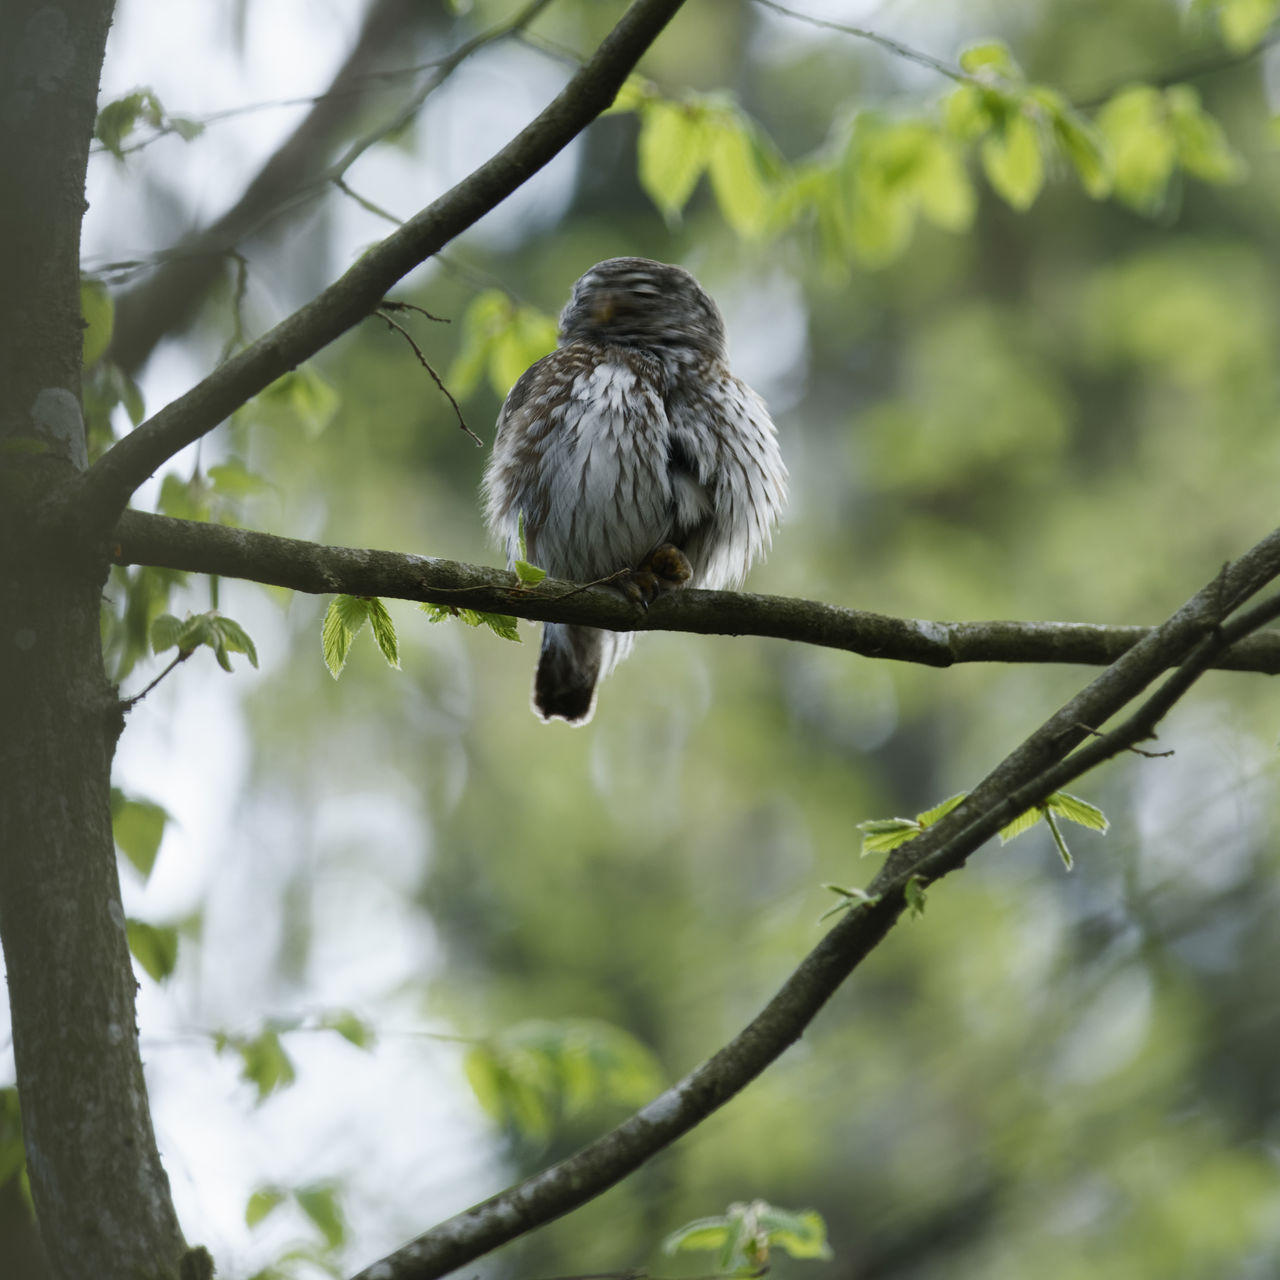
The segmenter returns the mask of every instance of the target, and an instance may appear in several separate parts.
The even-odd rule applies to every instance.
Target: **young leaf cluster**
[[[717,1253],[717,1270],[730,1275],[757,1274],[768,1267],[772,1249],[779,1249],[797,1259],[830,1260],[833,1256],[828,1244],[825,1220],[814,1210],[785,1210],[759,1199],[748,1203],[732,1203],[724,1215],[695,1220],[673,1231],[664,1242],[664,1251],[668,1253],[709,1250]]]
[[[533,308],[517,303],[500,289],[482,291],[471,301],[462,319],[460,348],[447,375],[447,381],[459,399],[471,395],[486,376],[494,394],[503,398],[515,382],[532,364],[556,348],[557,323],[555,318]]]
[[[345,666],[352,641],[365,625],[369,624],[378,647],[389,665],[399,669],[398,640],[394,624],[383,602],[377,597],[338,595],[330,602],[322,626],[322,645],[325,663],[333,677],[337,679]]]
[[[268,1183],[254,1190],[246,1204],[244,1217],[247,1227],[257,1228],[283,1206],[292,1206],[299,1210],[319,1235],[319,1239],[292,1246],[270,1265],[256,1273],[251,1280],[281,1280],[300,1275],[313,1275],[316,1267],[336,1277],[342,1274],[335,1254],[347,1242],[348,1228],[341,1201],[342,1187],[337,1183],[326,1181],[294,1187]]]
[[[253,668],[259,666],[256,648],[252,640],[240,625],[232,619],[211,610],[200,614],[189,614],[182,621],[170,614],[161,614],[151,623],[150,636],[152,649],[157,655],[175,647],[181,660],[187,658],[198,648],[204,646],[212,650],[220,666],[229,673],[232,669],[231,653],[245,654]]]
[[[1074,864],[1057,821],[1062,819],[1101,833],[1108,831],[1108,820],[1100,809],[1086,801],[1065,791],[1057,791],[1044,801],[1021,814],[1004,826],[999,833],[1002,845],[1022,835],[1043,820],[1049,828],[1065,865],[1069,869]],[[861,855],[887,854],[913,839],[964,801],[967,793],[959,793],[912,818],[895,818],[866,821],[857,825],[862,834]]]
[[[164,134],[175,134],[188,142],[203,132],[204,125],[190,118],[169,115],[152,89],[143,87],[106,104],[99,112],[95,122],[93,135],[102,146],[119,160],[123,160],[127,150],[131,150],[142,144],[133,137],[144,128],[149,131],[147,141]]]
[[[595,1019],[522,1021],[475,1045],[467,1054],[464,1065],[468,1081],[485,1111],[510,1134],[533,1143],[546,1142],[558,1124],[608,1104],[640,1106],[662,1088],[662,1072],[650,1049],[632,1035],[618,1027]]]
[[[1213,184],[1239,180],[1244,165],[1189,85],[1160,90],[1143,84],[1119,90],[1092,121],[1052,87],[1029,82],[1005,44],[990,40],[960,53],[960,82],[929,114],[903,119],[863,110],[837,126],[819,151],[790,163],[759,126],[725,95],[689,95],[674,101],[637,76],[626,84],[612,109],[636,114],[639,121],[638,166],[641,185],[670,225],[678,221],[704,175],[721,216],[744,240],[772,237],[804,225],[815,228],[828,260],[874,267],[888,265],[904,252],[921,217],[946,231],[963,232],[971,227],[978,201],[969,159],[973,155],[991,188],[1015,210],[1030,209],[1056,168],[1072,171],[1091,198],[1112,196],[1147,214],[1157,211],[1171,182],[1180,172]],[[1225,5],[1220,20],[1248,26],[1244,13],[1227,19]],[[1272,0],[1237,0],[1275,10]]]

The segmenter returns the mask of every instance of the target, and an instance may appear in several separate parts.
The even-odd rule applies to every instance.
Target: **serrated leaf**
[[[547,575],[546,570],[531,564],[524,559],[516,559],[513,564],[514,571],[519,581],[525,585],[534,585],[542,581]]]
[[[916,815],[916,822],[922,827],[931,826],[959,806],[967,797],[967,792],[959,792],[936,805]]]
[[[366,598],[343,595],[338,595],[330,602],[322,626],[322,647],[325,663],[334,679],[338,679],[344,667],[350,650],[351,641],[369,619],[369,606]]]
[[[338,1188],[331,1184],[316,1184],[296,1190],[295,1197],[298,1205],[315,1226],[320,1230],[329,1248],[335,1249],[342,1245],[346,1237],[347,1229],[338,1201]]]
[[[117,847],[146,881],[151,874],[170,815],[162,806],[151,801],[129,798],[117,788],[111,788],[111,810],[114,840]]]
[[[183,623],[173,615],[165,613],[158,616],[152,621],[149,636],[152,651],[158,654],[177,645],[183,630]]]
[[[178,929],[171,927],[156,926],[129,917],[126,923],[127,938],[130,951],[149,975],[159,983],[170,976],[176,964],[179,942]]]
[[[518,630],[518,621],[516,617],[502,614],[478,611],[479,620],[495,634],[506,640],[517,643],[522,643]]]
[[[82,278],[80,285],[80,308],[85,327],[83,336],[82,363],[86,369],[96,364],[106,352],[112,338],[114,321],[114,303],[105,285],[97,280]]]
[[[266,1186],[257,1189],[250,1196],[246,1204],[244,1217],[246,1225],[251,1228],[256,1227],[287,1199],[287,1194],[283,1189],[273,1186]]]
[[[871,820],[857,824],[857,829],[863,833],[861,848],[861,856],[888,853],[915,837],[922,829],[919,823],[913,819],[894,818],[882,820]]]
[[[1052,794],[1046,802],[1046,806],[1051,812],[1060,817],[1089,829],[1104,833],[1109,830],[1109,822],[1104,813],[1097,807],[1070,793],[1060,791]]]
[[[640,111],[640,128],[638,140],[638,173],[641,186],[669,222],[677,220],[707,166],[710,152],[710,138],[705,108],[697,104],[676,103],[663,99],[651,99],[643,104]]]
[[[212,624],[221,642],[222,647],[231,651],[244,654],[255,668],[259,666],[256,648],[253,641],[239,624],[225,615],[217,615],[212,620]]]
[[[987,134],[982,140],[980,152],[984,170],[992,186],[1012,208],[1021,212],[1029,208],[1039,194],[1044,182],[1044,161],[1037,129],[1031,119],[1020,110],[1007,115],[1001,127]]]
[[[999,835],[1002,844],[1006,844],[1036,826],[1044,818],[1044,810],[1040,806],[1036,806],[1019,815],[1000,830]]]
[[[375,596],[368,599],[368,616],[376,642],[387,663],[394,668],[399,669],[398,640],[393,620],[382,601]]]

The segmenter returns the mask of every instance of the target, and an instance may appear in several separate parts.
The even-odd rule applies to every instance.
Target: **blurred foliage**
[[[452,327],[432,327],[422,345],[485,439],[509,382],[546,349],[571,282],[598,258],[635,253],[688,264],[725,309],[737,367],[771,402],[794,483],[787,523],[750,587],[913,616],[1156,622],[1276,522],[1280,188],[1259,47],[1277,14],[1273,0],[1102,0],[905,6],[902,29],[957,51],[950,80],[866,42],[756,6],[688,5],[611,113],[584,138],[564,212],[521,233],[468,235],[404,291]],[[380,884],[442,958],[429,972],[398,971],[387,992],[474,1044],[465,1067],[492,1122],[491,1149],[511,1179],[570,1152],[663,1078],[677,1078],[741,1027],[818,937],[825,885],[864,879],[863,826],[878,813],[918,813],[973,782],[1089,676],[1074,669],[914,669],[760,640],[653,634],[606,683],[594,724],[577,734],[527,714],[534,649],[498,644],[487,628],[434,627],[397,602],[330,605],[329,681],[316,644],[325,602],[289,600],[249,706],[253,762],[226,880],[270,864],[277,951],[251,979],[257,999],[304,1002],[327,981],[324,945],[356,912],[353,887],[335,918],[325,884]],[[1280,1248],[1280,1035],[1275,701],[1257,676],[1209,675],[1161,731],[1170,759],[1123,758],[1087,781],[1112,830],[1073,838],[1077,873],[1066,878],[1044,827],[930,890],[928,914],[900,927],[796,1047],[742,1097],[631,1180],[477,1269],[492,1277],[654,1266],[663,1236],[721,1205],[806,1204],[828,1225],[833,1262],[772,1261],[780,1275],[1072,1280],[1087,1276],[1240,1280],[1267,1275]],[[498,562],[482,531],[476,492],[483,461],[402,342],[368,325],[238,413],[203,464],[160,486],[160,509],[339,542]],[[108,591],[105,643],[118,676],[144,660],[157,618],[204,590],[160,570],[118,570]],[[279,1023],[221,1040],[263,1100],[295,1076]],[[581,2],[552,6],[538,32],[556,47],[590,50],[620,6]],[[386,1249],[425,1225],[450,1176],[380,1208]],[[88,379],[100,415],[141,396],[96,365]],[[155,856],[137,810],[120,846],[144,875]],[[110,312],[90,293],[86,359],[98,354]],[[270,1185],[249,1215],[261,1221],[302,1196]],[[365,620],[397,672],[349,641]],[[222,302],[207,320],[214,347],[239,325]],[[481,28],[511,5],[458,6]],[[325,1249],[345,1240],[310,1215]]]

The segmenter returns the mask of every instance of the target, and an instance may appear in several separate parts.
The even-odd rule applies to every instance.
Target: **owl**
[[[765,552],[785,502],[787,473],[778,449],[775,427],[762,400],[728,369],[724,324],[717,306],[686,269],[641,258],[626,257],[599,262],[578,280],[560,317],[559,349],[532,365],[513,386],[501,409],[483,488],[487,522],[514,562],[522,523],[528,560],[553,576],[583,583],[607,578],[634,600],[646,604],[663,591],[684,585],[716,589],[739,585],[755,558]],[[533,708],[543,718],[584,725],[593,715],[597,683],[630,651],[633,634],[558,623],[546,623],[533,690]]]

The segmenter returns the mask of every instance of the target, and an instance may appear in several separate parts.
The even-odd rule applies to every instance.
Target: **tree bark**
[[[81,335],[78,260],[86,162],[111,6],[108,0],[9,0],[0,11],[0,162],[6,188],[0,208],[0,501],[0,935],[5,957],[27,1163],[41,1234],[53,1276],[131,1279],[178,1276],[185,1250],[150,1122],[135,1022],[135,982],[127,946],[110,819],[109,776],[122,713],[102,666],[98,617],[106,561],[72,554],[49,532],[51,497],[86,461],[80,398]]]

